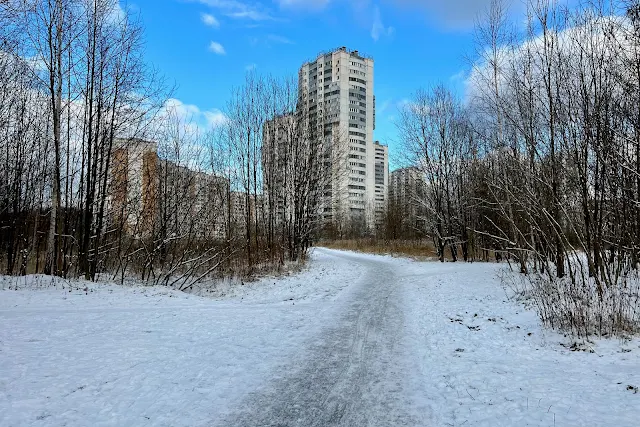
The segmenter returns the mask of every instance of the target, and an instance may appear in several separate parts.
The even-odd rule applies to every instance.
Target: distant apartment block
[[[391,171],[389,182],[389,199],[391,203],[402,205],[409,205],[416,204],[420,198],[424,196],[426,188],[425,181],[422,173],[417,167],[407,167]]]
[[[247,195],[247,193],[238,191],[230,191],[231,215],[230,226],[241,230],[245,228],[247,224],[247,219],[249,220],[249,224],[255,224],[256,220],[261,221],[263,217],[264,197],[259,193],[256,197],[252,194]]]
[[[109,208],[110,218],[113,223],[122,225],[132,236],[147,237],[161,231],[169,235],[179,236],[188,235],[197,238],[224,238],[226,229],[229,222],[226,208],[229,195],[229,183],[227,179],[199,171],[195,171],[158,157],[158,143],[136,139],[116,141],[110,176],[110,187]]]
[[[426,214],[425,209],[425,200],[427,188],[423,173],[417,167],[406,167],[391,172],[389,180],[389,197],[388,206],[399,216],[403,223],[410,227],[419,227],[423,223]]]
[[[113,153],[110,178],[110,187],[109,210],[112,223],[121,224],[134,235],[149,234],[155,221],[158,208],[159,164],[157,154],[157,143],[138,139],[131,140],[115,140],[116,148]]]

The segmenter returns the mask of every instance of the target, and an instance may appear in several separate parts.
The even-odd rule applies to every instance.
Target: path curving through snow
[[[355,282],[330,323],[308,344],[308,349],[299,359],[279,368],[282,377],[248,396],[234,412],[216,425],[222,426],[367,426],[426,425],[429,414],[415,411],[417,407],[405,384],[411,372],[416,372],[403,353],[406,329],[402,302],[402,287],[396,266],[392,261],[342,254],[339,257],[353,260],[363,267],[364,274]]]

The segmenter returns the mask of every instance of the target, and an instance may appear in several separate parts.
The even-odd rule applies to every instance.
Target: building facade
[[[389,176],[389,157],[388,146],[383,145],[378,141],[374,142],[375,166],[374,182],[375,190],[375,198],[374,205],[375,223],[378,228],[383,222],[388,200]]]
[[[426,184],[422,172],[417,167],[408,167],[395,170],[390,174],[389,185],[389,201],[394,204],[405,206],[414,206],[419,204],[419,200],[424,197],[426,189]]]
[[[295,151],[292,146],[297,135],[297,119],[294,113],[277,116],[265,122],[263,127],[262,170],[263,193],[265,198],[265,207],[273,216],[269,217],[278,224],[293,216],[294,202],[294,172],[293,168]]]
[[[318,142],[325,149],[326,171],[331,177],[330,183],[324,186],[320,213],[325,221],[345,221],[357,219],[365,221],[370,228],[374,226],[379,206],[383,206],[386,193],[384,171],[388,169],[388,152],[378,144],[374,144],[375,116],[374,73],[374,59],[360,55],[358,51],[349,51],[343,47],[330,52],[321,54],[314,61],[303,64],[299,71],[299,98],[298,119],[307,137]]]
[[[229,195],[229,180],[215,175],[193,170],[170,161],[161,159],[158,155],[158,146],[156,142],[134,139],[116,141],[110,173],[108,207],[110,219],[113,224],[120,225],[131,235],[139,237],[147,237],[161,233],[177,236],[190,235],[195,238],[208,239],[224,239],[230,221],[226,217]]]
[[[158,200],[159,194],[159,163],[157,154],[158,146],[156,142],[137,139],[129,140],[117,139],[115,143],[116,147],[114,151],[110,177],[110,185],[109,210],[112,222],[116,224],[123,224],[127,230],[136,235],[145,235],[150,233],[159,208]]]
[[[417,231],[423,230],[426,216],[426,197],[427,187],[424,175],[419,168],[413,167],[406,167],[391,172],[389,180],[388,195],[388,203],[387,207],[390,215],[396,218],[392,219],[397,223],[398,229],[398,233],[408,233],[413,235]]]

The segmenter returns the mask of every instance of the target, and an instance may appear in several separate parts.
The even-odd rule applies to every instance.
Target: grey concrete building
[[[388,179],[388,153],[382,145],[374,143],[375,118],[374,63],[373,59],[342,47],[333,51],[321,54],[313,61],[303,64],[299,71],[299,108],[298,115],[310,138],[318,140],[331,150],[327,155],[327,171],[332,177],[331,184],[324,187],[321,214],[326,221],[339,221],[357,218],[364,220],[372,229],[375,224],[376,214],[384,205]]]
[[[291,145],[296,137],[297,127],[297,122],[295,113],[291,113],[277,116],[265,122],[263,128],[262,165],[262,173],[263,191],[267,212],[272,212],[277,224],[288,218],[293,218],[294,180],[292,162],[294,151]]]
[[[405,228],[413,230],[418,230],[423,229],[426,216],[426,199],[427,185],[424,175],[420,169],[415,167],[406,167],[394,171],[390,173],[388,192],[388,206],[398,218]]]
[[[389,199],[391,203],[404,206],[415,206],[419,200],[424,198],[426,189],[426,183],[423,175],[419,168],[413,167],[408,167],[395,170],[390,174],[389,187]]]
[[[375,166],[375,172],[374,176],[375,194],[374,208],[375,220],[376,225],[381,225],[384,219],[384,215],[388,200],[389,176],[389,157],[388,146],[383,145],[378,141],[374,142]]]

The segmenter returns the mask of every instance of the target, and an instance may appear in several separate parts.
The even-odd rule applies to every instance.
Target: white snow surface
[[[0,426],[212,426],[241,407],[248,395],[284,378],[311,349],[357,294],[369,285],[364,279],[369,266],[382,262],[394,272],[393,283],[403,314],[398,348],[378,357],[403,359],[396,365],[406,370],[398,381],[422,426],[640,426],[640,393],[627,387],[640,387],[640,340],[599,340],[579,346],[589,351],[571,351],[572,339],[542,329],[535,313],[510,300],[496,276],[505,265],[424,262],[320,249],[314,251],[309,269],[286,278],[269,278],[247,284],[225,283],[199,297],[162,288],[56,281],[40,276],[17,278],[0,277]]]

